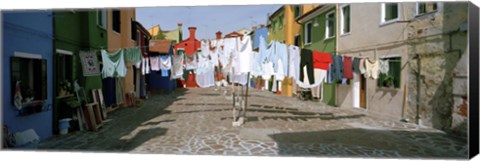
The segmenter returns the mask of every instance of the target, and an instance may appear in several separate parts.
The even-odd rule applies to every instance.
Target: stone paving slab
[[[204,89],[184,89],[178,90],[168,95],[154,95],[141,107],[120,109],[109,114],[109,121],[97,132],[74,132],[67,135],[56,136],[42,142],[38,145],[36,150],[110,152],[170,154],[241,155],[274,156],[358,157],[366,157],[425,158],[453,158],[466,159],[468,154],[468,146],[466,141],[451,137],[441,131],[422,127],[412,124],[382,119],[370,116],[363,111],[358,109],[333,107],[318,102],[302,101],[295,98],[277,95],[267,91],[252,90],[248,99],[247,122],[239,127],[232,127],[232,99],[225,99],[230,97],[224,95],[222,90],[215,91],[213,87]]]

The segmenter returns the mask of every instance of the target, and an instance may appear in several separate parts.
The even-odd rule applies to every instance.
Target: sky
[[[217,31],[221,31],[223,36],[231,32],[245,28],[251,30],[252,26],[256,26],[267,23],[268,15],[276,11],[282,5],[245,5],[241,6],[204,6],[182,7],[144,7],[136,8],[136,20],[142,24],[147,29],[159,24],[162,30],[173,30],[177,28],[177,22],[183,22],[183,40],[189,37],[188,27],[193,26],[197,27],[196,36],[197,40],[204,39],[210,39],[215,38],[215,34]]]

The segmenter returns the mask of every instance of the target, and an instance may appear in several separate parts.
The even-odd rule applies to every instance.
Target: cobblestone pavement
[[[67,151],[120,152],[166,154],[198,154],[231,155],[284,156],[348,157],[415,158],[466,158],[468,154],[467,142],[450,136],[438,130],[420,127],[413,124],[385,120],[367,115],[364,111],[352,108],[331,107],[318,102],[302,101],[292,97],[280,96],[267,91],[252,90],[248,99],[247,122],[239,127],[232,127],[232,99],[223,95],[222,91],[215,91],[213,87],[204,89],[181,89],[167,95],[154,95],[146,101],[142,107],[119,109],[109,114],[109,119],[98,132],[83,131],[70,133],[66,135],[55,136],[42,142],[36,146],[36,150]]]

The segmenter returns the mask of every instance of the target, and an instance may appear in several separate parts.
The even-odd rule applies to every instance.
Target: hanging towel
[[[274,54],[272,54],[272,62],[274,62],[274,70],[277,74],[277,80],[283,80],[284,76],[285,76],[287,71],[288,71],[288,62],[287,47],[284,43],[276,42],[275,40],[275,47]],[[282,68],[283,73],[278,72],[280,71],[279,68]],[[281,64],[278,63],[281,61]]]
[[[102,71],[102,76],[103,78],[110,77],[125,77],[127,72],[124,59],[123,50],[119,50],[113,53],[108,53],[107,51],[103,50],[101,51],[102,57],[103,66]]]
[[[389,69],[389,61],[387,60],[379,60],[380,62],[379,61],[380,65],[380,72],[386,74],[388,73]]]
[[[328,70],[329,70],[329,64],[332,64],[332,55],[328,53],[325,53],[317,51],[313,51],[313,68],[317,69]]]
[[[100,68],[97,56],[97,53],[93,51],[88,52],[86,51],[80,51],[79,54],[81,61],[82,66],[83,76],[96,76],[100,75]]]
[[[349,79],[353,79],[353,72],[352,61],[351,57],[344,56],[344,61],[343,59],[344,63],[343,62],[344,73],[343,78]]]
[[[141,61],[142,55],[141,56],[141,51],[139,47],[134,47],[136,48],[130,48],[124,49],[125,59],[126,62],[136,63]]]
[[[174,56],[173,57],[172,74],[172,79],[178,79],[182,77],[183,73],[183,54],[178,54]]]
[[[238,41],[238,57],[235,68],[235,73],[238,74],[246,73],[250,72],[251,64],[251,58],[250,60],[253,51],[252,48],[251,36],[244,36],[242,40],[240,41]]]
[[[160,57],[158,56],[154,56],[156,57],[150,57],[149,60],[150,58],[150,62],[151,70],[154,71],[159,71],[160,69],[160,63],[159,65],[160,61]]]
[[[185,55],[185,59],[186,69],[189,70],[193,70],[197,68],[197,60],[196,56],[198,55],[195,54],[193,54],[189,56],[187,55]]]

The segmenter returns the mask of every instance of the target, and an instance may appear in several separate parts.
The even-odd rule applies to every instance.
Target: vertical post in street
[[[246,92],[244,98],[245,96],[245,102],[243,108],[243,117],[245,121],[246,119],[246,110],[248,103],[248,96],[249,86],[248,84],[250,80],[250,72],[248,72],[247,77],[247,83]]]

